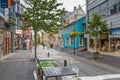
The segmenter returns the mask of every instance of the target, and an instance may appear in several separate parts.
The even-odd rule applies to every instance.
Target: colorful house
[[[84,32],[84,26],[83,25],[85,23],[86,17],[85,16],[80,19],[68,25],[68,26],[66,26],[63,31],[65,33],[63,35],[64,46],[65,48],[74,48],[75,47],[75,48],[84,47],[84,35],[82,34],[80,36],[76,36],[75,39],[71,37],[69,37],[70,32],[72,32],[72,31],[77,31],[77,32],[83,33]],[[74,40],[75,40],[75,41]],[[75,43],[74,43],[75,42]]]
[[[76,48],[83,47],[85,46],[84,42],[85,44],[84,39],[84,34],[82,34],[79,36],[75,36],[75,38],[71,37],[69,37],[69,35],[72,31],[76,31],[82,33],[84,32],[84,25],[83,24],[85,23],[86,19],[85,14],[80,5],[79,6],[78,8],[74,7],[74,9],[71,15],[70,15],[65,19],[65,23],[63,27],[62,25],[63,29],[59,32],[59,34],[62,38],[63,42],[63,47],[68,48]]]

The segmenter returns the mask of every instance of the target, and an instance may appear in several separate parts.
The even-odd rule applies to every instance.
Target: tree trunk
[[[93,53],[94,57],[94,60],[97,60],[99,58],[99,54],[98,50],[99,46],[100,46],[98,42],[100,40],[96,38],[95,45],[96,43],[95,48],[96,46],[95,50],[96,48],[96,52]]]
[[[37,36],[37,32],[33,33],[35,34],[34,37],[35,41],[35,45],[34,49],[35,53],[35,60],[37,58],[37,54],[36,50],[37,52],[36,46],[37,48],[36,36]]]

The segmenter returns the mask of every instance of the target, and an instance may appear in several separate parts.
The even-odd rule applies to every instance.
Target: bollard
[[[64,60],[64,66],[67,66],[67,60]]]
[[[62,47],[62,51],[63,53],[63,49]]]
[[[48,56],[49,58],[50,54],[48,51]]]
[[[96,53],[94,51],[93,55],[94,53],[94,60],[96,60]]]

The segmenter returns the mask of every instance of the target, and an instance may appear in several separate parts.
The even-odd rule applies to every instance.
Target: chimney
[[[74,6],[74,10],[72,11],[76,10],[76,6]]]
[[[79,4],[78,8],[81,9],[81,6]]]

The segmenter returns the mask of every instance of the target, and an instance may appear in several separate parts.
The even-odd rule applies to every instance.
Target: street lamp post
[[[75,36],[74,38],[74,56],[75,54]]]

